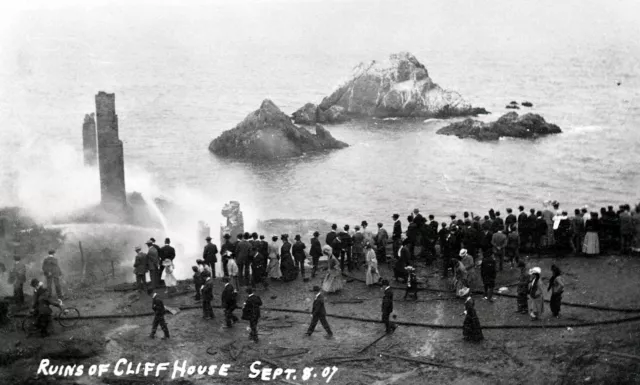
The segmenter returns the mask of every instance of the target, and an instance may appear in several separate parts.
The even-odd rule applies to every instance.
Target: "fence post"
[[[84,282],[86,271],[86,265],[84,256],[81,242],[79,240],[79,247],[81,256],[82,272],[82,279]]]

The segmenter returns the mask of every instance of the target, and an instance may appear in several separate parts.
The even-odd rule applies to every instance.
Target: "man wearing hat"
[[[319,232],[315,231],[310,241],[310,250],[309,254],[311,255],[312,259],[313,268],[312,273],[312,278],[314,278],[318,269],[319,259],[322,255],[322,248],[321,244],[319,240]]]
[[[14,257],[15,264],[10,274],[10,281],[13,281],[13,290],[15,303],[18,305],[22,305],[24,302],[24,295],[23,286],[26,281],[26,266],[21,261],[20,256],[16,255]]]
[[[338,235],[338,237],[342,246],[342,250],[340,252],[340,257],[341,267],[344,272],[344,268],[345,260],[349,271],[351,272],[353,269],[352,251],[353,239],[349,232],[349,225],[345,225],[342,230]]]
[[[247,288],[246,292],[248,295],[243,307],[243,319],[248,320],[250,324],[250,333],[249,338],[256,343],[258,342],[258,333],[257,328],[258,322],[260,318],[260,308],[263,304],[259,296],[255,295],[251,288]]]
[[[223,237],[224,240],[221,246],[220,254],[221,254],[222,265],[223,273],[224,277],[229,277],[228,269],[228,265],[229,255],[227,252],[233,253],[234,249],[234,245],[230,241],[231,236],[226,232]]]
[[[268,258],[269,252],[269,243],[265,240],[265,236],[261,234],[259,237],[261,239],[257,242],[259,251],[265,258]]]
[[[147,268],[149,272],[151,284],[151,290],[153,291],[160,286],[159,264],[160,266],[159,255],[157,249],[153,245],[153,241],[149,239],[146,243],[148,248],[147,257]]]
[[[147,292],[146,278],[146,274],[148,270],[147,255],[141,251],[141,246],[136,246],[135,249],[136,255],[134,265],[134,273],[136,277],[136,283],[138,290]]]
[[[399,214],[395,213],[397,214],[393,214],[392,218],[394,222],[392,234],[393,248],[393,253],[394,259],[398,254],[398,252],[401,246],[402,239],[402,230],[401,223],[399,219]]]
[[[51,322],[52,311],[50,306],[61,308],[60,302],[55,302],[51,300],[50,290],[45,288],[42,282],[35,278],[32,279],[30,284],[34,291],[34,298],[33,307],[30,312],[36,317],[36,326],[41,333],[42,338],[48,336],[48,329]]]
[[[150,240],[152,242],[152,246],[157,252],[158,253],[159,269],[158,277],[162,277],[162,271],[164,270],[164,266],[162,266],[162,261],[164,258],[162,253],[162,249],[156,244],[156,242],[155,238],[151,237]]]
[[[206,320],[214,318],[213,309],[211,304],[213,300],[213,281],[210,271],[206,270],[201,273],[201,277],[205,280],[205,282],[201,289],[201,293],[203,313],[203,318]]]
[[[152,330],[149,338],[155,338],[155,336],[158,326],[160,326],[164,334],[163,340],[169,339],[169,331],[164,317],[165,311],[165,307],[162,300],[157,297],[157,293],[153,291],[152,302],[152,309],[154,313],[154,318],[152,324]]]
[[[298,234],[294,237],[295,241],[292,247],[292,255],[294,259],[295,267],[300,269],[301,274],[302,278],[306,281],[305,276],[305,271],[304,266],[306,258],[306,254],[305,252],[306,246],[301,240],[300,234]]]
[[[388,280],[382,280],[382,286],[384,287],[384,291],[381,310],[382,310],[382,320],[385,325],[386,333],[393,333],[397,327],[394,323],[390,321],[390,316],[393,311],[393,292]]]
[[[505,251],[507,244],[508,240],[507,236],[503,232],[502,228],[498,227],[498,230],[493,234],[491,243],[493,247],[493,254],[497,261],[498,265],[499,271],[503,271],[503,263],[505,256]]]
[[[312,319],[308,329],[305,336],[311,336],[319,320],[327,334],[327,338],[331,338],[333,334],[329,325],[326,319],[326,311],[324,303],[324,296],[320,287],[314,285],[313,290],[316,294],[313,304],[312,311]]]
[[[59,267],[57,258],[55,258],[55,250],[50,250],[47,257],[43,260],[42,270],[46,278],[47,285],[46,286],[50,293],[53,294],[53,287],[55,286],[57,298],[62,298],[63,296],[60,285],[59,279],[61,275],[61,271]]]
[[[250,234],[246,231],[243,236],[243,239],[237,242],[235,252],[236,263],[237,263],[239,270],[239,280],[242,285],[245,285],[249,283],[250,265],[250,258],[249,254],[250,250],[250,242],[249,244]]]
[[[358,269],[360,265],[364,264],[364,247],[365,237],[361,231],[360,226],[356,225],[355,228],[356,231],[353,237],[353,258]]]
[[[229,281],[229,277],[224,277],[223,281],[225,285],[221,294],[221,298],[222,306],[224,310],[225,322],[225,327],[230,328],[239,320],[234,314],[233,316],[233,312],[237,307],[237,291]]]
[[[376,252],[377,259],[379,264],[384,263],[387,261],[386,255],[386,246],[388,242],[389,237],[387,231],[383,227],[383,223],[377,223],[378,231],[375,238],[375,242],[377,247]]]
[[[165,244],[160,250],[159,256],[162,258],[161,262],[164,262],[164,260],[170,260],[173,264],[173,260],[174,260],[176,255],[175,248],[174,248],[170,245],[171,241],[170,238],[166,237],[164,242]],[[160,271],[161,277],[164,269],[164,263],[161,263],[161,266]]]
[[[326,245],[331,245],[336,237],[337,237],[337,231],[336,233],[337,228],[337,224],[332,224],[331,228],[332,230],[326,235],[325,242]]]
[[[206,244],[203,251],[203,259],[207,265],[211,268],[212,273],[212,277],[215,277],[215,264],[217,261],[217,256],[218,250],[216,245],[211,242],[212,238],[208,236],[204,239],[206,240]]]

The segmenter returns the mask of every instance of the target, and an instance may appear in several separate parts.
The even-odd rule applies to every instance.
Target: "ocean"
[[[593,207],[640,202],[640,28],[635,17],[640,9],[633,1],[552,2],[352,1],[251,1],[178,4],[161,2],[47,5],[14,11],[2,26],[0,60],[0,205],[21,204],[43,220],[100,200],[96,171],[82,168],[81,133],[84,114],[95,111],[94,95],[100,91],[115,92],[120,135],[124,143],[128,191],[144,190],[146,195],[168,197],[214,223],[224,201],[238,200],[247,220],[282,218],[316,218],[344,224],[390,222],[393,212],[405,217],[415,208],[444,220],[452,212],[472,211],[483,216],[491,207],[504,212],[505,207],[540,208],[543,200],[553,199],[569,210],[586,205]],[[471,103],[493,112],[482,120],[494,120],[508,111],[504,108],[511,100],[533,102],[533,108],[517,111],[538,113],[562,128],[563,134],[533,141],[513,140],[485,143],[434,134],[449,120],[384,120],[356,121],[327,127],[335,137],[351,145],[347,149],[282,161],[253,164],[218,158],[207,151],[210,141],[234,126],[268,97],[288,115],[307,102],[318,103],[347,78],[356,64],[409,50],[426,66],[432,79],[444,88],[458,91]]]

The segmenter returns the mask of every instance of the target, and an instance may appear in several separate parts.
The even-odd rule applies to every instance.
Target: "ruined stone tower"
[[[103,207],[108,210],[122,211],[126,204],[123,144],[118,135],[118,120],[115,111],[115,95],[100,91],[96,96],[97,130],[98,152],[98,158],[101,188],[101,202]]]
[[[83,145],[84,158],[84,162],[85,166],[95,166],[98,158],[96,125],[95,122],[94,113],[85,115],[82,131]]]

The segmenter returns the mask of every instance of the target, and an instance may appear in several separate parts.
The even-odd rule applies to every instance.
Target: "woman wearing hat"
[[[328,272],[323,281],[322,285],[322,289],[324,292],[331,293],[339,292],[344,286],[344,282],[342,279],[342,272],[341,272],[338,259],[333,255],[332,247],[325,245],[322,250],[323,254],[328,258],[328,265],[329,267]]]
[[[475,305],[474,301],[471,296],[469,288],[465,288],[462,292],[462,295],[466,297],[464,314],[466,315],[463,324],[463,336],[465,340],[470,341],[478,342],[484,339],[479,319],[475,310]]]
[[[529,310],[530,316],[532,320],[539,320],[543,312],[544,308],[544,302],[543,291],[540,280],[541,270],[539,267],[535,267],[530,270],[531,280],[528,293],[529,297]]]
[[[372,246],[368,241],[365,245],[365,257],[367,266],[366,275],[366,284],[370,287],[375,284],[379,282],[380,278],[377,261],[376,254]]]
[[[280,264],[279,259],[280,259],[278,243],[278,237],[274,235],[271,240],[268,247],[269,252],[268,256],[269,260],[268,269],[268,275],[270,279],[274,280],[278,280],[282,278],[282,274],[280,268]]]
[[[292,281],[296,279],[298,275],[298,270],[295,265],[293,259],[291,252],[292,246],[288,239],[288,234],[282,234],[281,237],[283,243],[280,250],[280,265],[282,276],[283,281],[286,282]]]

